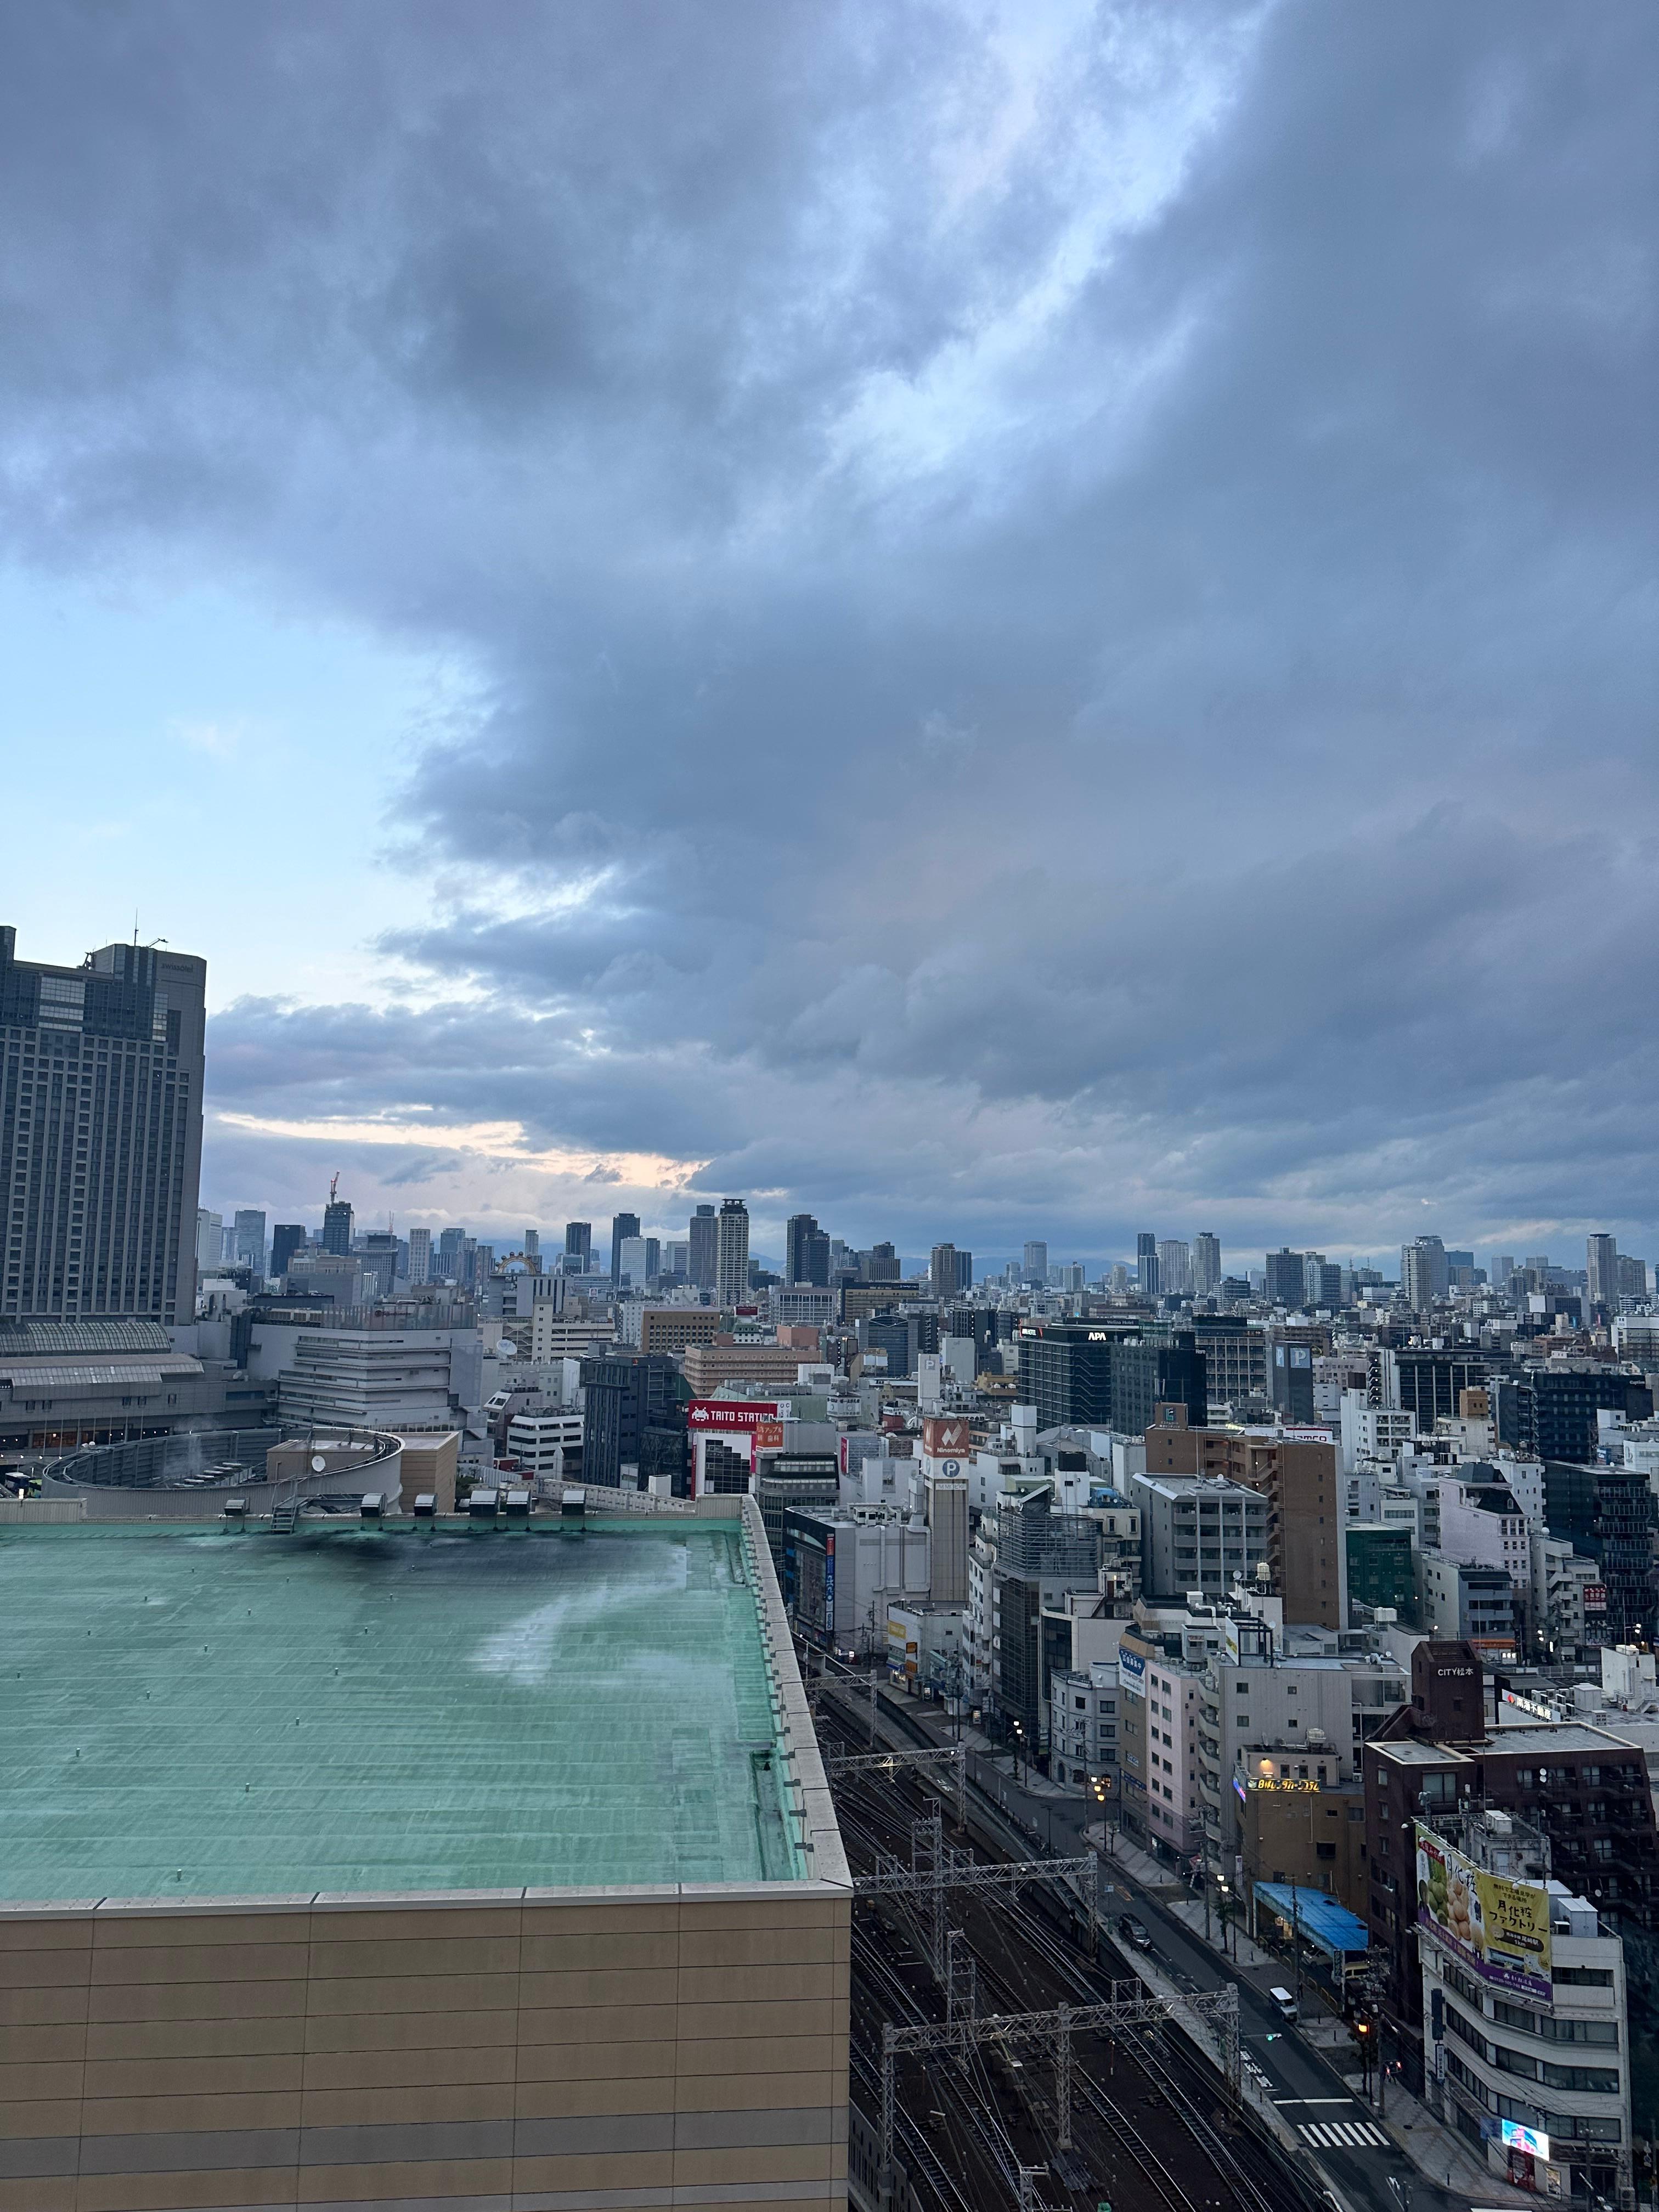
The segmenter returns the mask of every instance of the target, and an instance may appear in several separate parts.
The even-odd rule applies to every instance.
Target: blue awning
[[[1294,1922],[1304,1939],[1334,1959],[1368,1950],[1370,1937],[1366,1924],[1329,1894],[1297,1884],[1258,1881],[1255,1886],[1256,1899],[1287,1923]]]

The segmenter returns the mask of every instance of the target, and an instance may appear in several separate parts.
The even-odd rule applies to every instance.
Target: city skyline
[[[1653,319],[1639,308],[1656,20],[1641,9],[1122,9],[717,11],[720,36],[636,38],[564,12],[351,14],[134,11],[113,72],[96,11],[24,11],[4,31],[11,120],[0,155],[19,342],[5,352],[0,732],[16,817],[50,822],[75,764],[77,869],[44,836],[7,851],[23,957],[162,935],[209,961],[208,1202],[287,1213],[340,1168],[364,1212],[546,1220],[746,1192],[763,1234],[803,1206],[860,1235],[1013,1251],[1031,1233],[1110,1252],[1147,1223],[1211,1227],[1228,1249],[1384,1250],[1425,1221],[1534,1247],[1609,1228],[1629,1249],[1659,1249],[1648,948],[1655,941],[1651,438]]]

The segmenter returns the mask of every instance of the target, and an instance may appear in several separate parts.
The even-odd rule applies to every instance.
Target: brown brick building
[[[1181,1408],[1171,1408],[1176,1419],[1146,1430],[1147,1473],[1224,1476],[1262,1495],[1269,1501],[1269,1559],[1275,1591],[1284,1598],[1286,1620],[1335,1629],[1340,1627],[1342,1523],[1339,1502],[1335,1443],[1299,1432],[1230,1426],[1191,1429],[1180,1419]]]

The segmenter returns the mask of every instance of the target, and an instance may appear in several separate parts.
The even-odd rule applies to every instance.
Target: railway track
[[[915,2202],[958,2212],[1017,2201],[1019,2166],[1047,2165],[1042,2201],[1085,2212],[1107,2201],[1116,2212],[1204,2212],[1236,2205],[1243,2212],[1285,2212],[1312,2200],[1269,2142],[1221,2110],[1223,2094],[1213,2068],[1172,2022],[1152,2030],[1112,2037],[1079,2033],[1073,2067],[1073,2148],[1058,2149],[1047,2054],[973,2051],[969,2060],[902,2061],[899,2134]],[[978,1980],[981,2014],[1109,1999],[1109,1970],[1131,1976],[1112,1946],[1105,1966],[1085,1959],[1041,1896],[979,1891],[952,1899],[951,1921],[968,1938]],[[927,1962],[931,1932],[913,1900],[892,1896],[858,1908],[854,1952],[854,2071],[865,2111],[879,2110],[881,2025],[941,2021],[945,2002]],[[837,1783],[837,1808],[850,1859],[860,1871],[872,1869],[878,1853],[908,1860],[913,1821],[929,1817],[939,1798],[902,1769],[890,1778],[860,1772]],[[821,1711],[820,1734],[833,1747],[839,1729],[834,1711]],[[844,1748],[863,1750],[863,1730],[848,1724]],[[921,2094],[929,2099],[925,2125],[916,2112]],[[997,1855],[969,1839],[981,1861]]]

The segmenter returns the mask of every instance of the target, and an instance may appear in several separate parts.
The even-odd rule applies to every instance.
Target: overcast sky
[[[313,1220],[334,1170],[365,1220],[462,1221],[497,1240],[629,1206],[668,1231],[696,1199],[747,1194],[763,1248],[798,1206],[848,1239],[1114,1257],[1139,1231],[1379,1254],[1413,1233],[1581,1260],[1587,1227],[1659,1257],[1655,308],[1659,16],[1647,0],[1273,4],[556,4],[53,3],[0,22],[0,631],[4,890],[23,956],[62,960],[137,927],[208,957],[213,1007],[204,1201]]]

